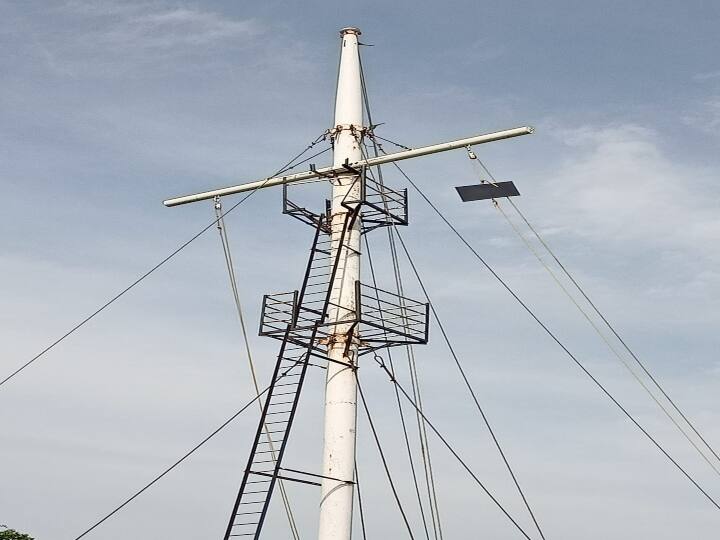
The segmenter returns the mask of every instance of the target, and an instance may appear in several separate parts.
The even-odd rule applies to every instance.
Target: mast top
[[[361,35],[361,32],[359,28],[355,27],[345,27],[340,30],[340,35],[343,36],[347,34],[350,34]]]

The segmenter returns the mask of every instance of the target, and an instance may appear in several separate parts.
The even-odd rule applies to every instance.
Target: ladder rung
[[[268,490],[263,490],[259,491],[247,491],[243,493],[246,495],[262,493],[268,493]]]
[[[268,407],[284,405],[291,404],[295,403],[294,402],[294,400],[290,401],[286,401],[277,403],[273,403],[271,402],[268,406]]]
[[[275,444],[282,443],[283,441],[283,439],[273,440],[272,439],[268,440],[266,438],[266,440],[258,442],[258,446],[262,444],[267,444],[265,445],[271,444]]]
[[[293,382],[285,383],[275,385],[275,388],[279,388],[282,386],[297,386],[297,381]],[[285,378],[284,376],[283,378]]]
[[[292,395],[297,395],[297,393],[295,392],[284,392],[275,394],[273,394],[273,396],[277,396]]]

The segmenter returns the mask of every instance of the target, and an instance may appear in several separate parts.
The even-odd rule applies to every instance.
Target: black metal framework
[[[319,352],[319,329],[325,322],[330,301],[331,289],[343,249],[345,236],[357,218],[358,212],[357,208],[347,213],[339,239],[339,246],[334,260],[331,251],[332,238],[324,215],[318,216],[315,234],[301,291],[290,293],[292,300],[289,318],[283,322],[285,330],[281,338],[282,342],[250,454],[225,534],[224,539],[237,538],[259,538],[275,485],[278,479],[296,480],[280,475],[281,465],[298,404],[301,391],[311,356],[327,357]],[[279,324],[281,314],[288,311],[278,308],[272,324]],[[297,480],[309,484],[317,484],[316,482]]]
[[[326,478],[320,475],[281,467],[307,370],[311,357],[320,358],[322,367],[331,360],[327,357],[327,344],[340,325],[347,334],[346,347],[358,343],[358,356],[384,347],[428,343],[429,305],[355,281],[354,309],[349,309],[331,302],[332,288],[346,244],[346,236],[361,216],[362,235],[378,227],[407,224],[407,190],[393,190],[367,177],[365,167],[358,171],[346,164],[345,169],[354,175],[353,183],[359,182],[359,189],[350,189],[341,204],[347,211],[340,231],[333,231],[330,201],[326,201],[325,212],[317,214],[289,200],[287,184],[283,188],[283,213],[314,227],[315,233],[301,289],[285,293],[272,294],[263,296],[259,334],[281,340],[280,349],[251,450],[224,538],[259,538],[277,480],[289,480],[311,485],[321,485],[316,480],[297,478],[298,474],[316,478]],[[293,476],[281,475],[282,471],[297,473]],[[352,484],[348,479],[333,479]]]
[[[283,184],[283,208],[282,213],[290,216],[316,228],[321,221],[321,214],[315,213],[308,209],[297,204],[290,199],[288,195],[288,184]],[[325,213],[323,222],[325,227],[329,227],[330,201],[326,199],[325,204]]]
[[[424,303],[358,282],[355,284],[356,308],[354,312],[341,313],[343,323],[353,324],[357,326],[359,337],[359,354],[363,355],[380,348],[396,346],[427,343],[429,328],[429,303]],[[316,325],[316,316],[320,309],[313,300],[299,305],[297,291],[264,296],[261,314],[260,335],[283,340],[286,326],[295,320],[296,329],[306,329]],[[318,341],[322,342],[333,332],[334,322],[327,320],[318,324]],[[323,353],[319,342],[318,347],[310,354]],[[340,306],[329,304],[341,310]]]
[[[308,355],[307,350],[285,339],[282,344],[258,426],[250,455],[224,538],[258,538],[267,513],[273,490],[278,479],[280,466],[287,444],[291,427],[296,413],[302,386],[308,366]],[[288,336],[292,333],[307,333],[307,330],[294,331],[288,326],[286,332]],[[314,339],[315,329],[306,336],[310,342]]]
[[[360,213],[362,221],[362,233],[364,234],[379,227],[398,225],[408,225],[408,208],[407,189],[396,190],[380,183],[366,174],[366,167],[355,169],[346,164],[345,168],[356,176],[355,182],[359,182],[360,192],[357,200],[347,196],[342,205],[351,210],[360,205]],[[292,201],[289,197],[290,188],[284,183],[283,188],[283,213],[314,227],[319,223],[320,215]],[[330,201],[326,200],[325,214],[326,218],[325,223],[329,226],[330,206]]]
[[[463,202],[492,199],[496,198],[520,196],[520,194],[515,185],[512,181],[507,181],[503,182],[485,183],[463,186],[457,186],[456,189]]]
[[[362,227],[363,234],[379,227],[398,225],[408,226],[407,189],[395,190],[379,182],[367,175],[367,169],[364,165],[360,170],[355,169],[346,164],[345,166],[347,170],[356,174],[356,182],[360,182],[360,192],[358,200],[347,198],[343,201],[343,205],[362,205]]]

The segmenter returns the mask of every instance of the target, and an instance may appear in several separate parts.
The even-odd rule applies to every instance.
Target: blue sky
[[[352,24],[363,30],[365,68],[377,133],[412,146],[527,124],[537,127],[534,135],[476,149],[499,179],[514,179],[522,195],[518,203],[715,448],[720,446],[719,419],[720,177],[720,58],[717,36],[720,8],[714,2],[506,2],[499,4],[468,2],[90,2],[0,2],[0,177],[3,188],[2,212],[0,369],[15,369],[212,219],[212,205],[165,209],[159,202],[169,196],[260,178],[272,172],[330,125],[338,49],[337,29]],[[72,538],[231,415],[252,393],[217,236],[213,229],[146,282],[0,390],[0,479],[0,522],[44,538]],[[713,538],[720,516],[604,398],[460,245],[411,189],[410,227],[404,232],[434,300],[549,538]],[[460,152],[410,162],[403,167],[564,341],[713,495],[720,498],[720,481],[669,425],[490,205],[461,205],[452,187],[476,181],[466,156]],[[95,533],[95,538],[196,538],[221,534],[257,422],[253,410]],[[296,289],[311,232],[280,213],[281,191],[267,189],[227,217],[244,306],[254,328],[262,293]],[[430,345],[417,351],[427,410],[524,526],[529,523],[434,328]],[[518,537],[439,445],[434,447],[447,538],[478,534],[500,539]],[[376,538],[404,535],[363,420],[359,447],[371,530]],[[370,365],[364,380],[410,513],[417,524],[397,423],[390,386]],[[309,469],[318,468],[321,388],[318,375],[307,386],[292,462]],[[311,488],[292,488],[305,536],[314,536],[317,499]],[[267,378],[276,352],[276,343],[253,336],[253,349]],[[275,510],[266,538],[286,538],[282,516]],[[387,265],[382,233],[375,232],[373,248],[379,264]],[[404,188],[404,180],[388,170],[388,181]],[[409,295],[421,298],[408,272]]]

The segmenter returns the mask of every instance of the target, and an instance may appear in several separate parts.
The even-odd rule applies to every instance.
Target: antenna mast
[[[368,171],[374,166],[529,134],[534,130],[525,126],[372,157],[363,156],[363,139],[371,128],[363,125],[363,101],[358,37],[361,30],[350,26],[341,30],[341,53],[336,96],[334,125],[330,132],[334,150],[332,166],[317,168],[311,164],[310,170],[168,199],[163,204],[171,207],[274,186],[283,185],[283,212],[311,226],[315,231],[301,290],[263,296],[259,334],[282,341],[241,484],[229,518],[224,539],[243,537],[259,539],[276,482],[293,481],[321,487],[318,540],[350,540],[352,529],[356,435],[358,358],[382,348],[428,343],[429,305],[360,282],[360,237],[379,227],[408,225],[407,189],[397,190],[378,182]],[[321,475],[281,466],[305,377],[311,359],[326,365],[323,461]],[[332,186],[332,200],[319,215],[289,200],[287,185],[315,178],[326,178]]]
[[[358,337],[352,326],[356,311],[355,284],[360,278],[360,261],[361,215],[357,211],[354,219],[348,219],[348,213],[352,211],[345,201],[361,201],[361,192],[357,174],[351,170],[332,179],[331,233],[333,261],[339,254],[338,265],[331,287],[329,318],[334,325],[328,339],[328,356],[330,360],[326,373],[323,465],[318,540],[350,540],[351,536],[354,484],[329,479],[354,479],[357,392],[356,367],[358,356]],[[360,29],[349,27],[341,30],[341,55],[337,85],[334,126],[331,133],[334,141],[333,167],[340,168],[343,164],[359,162],[362,157],[361,143],[364,132],[358,36]],[[350,227],[343,235],[346,224]]]

